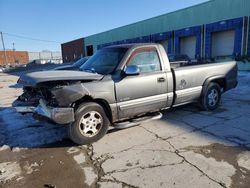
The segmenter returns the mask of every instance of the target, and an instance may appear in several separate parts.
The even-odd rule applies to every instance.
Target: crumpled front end
[[[72,122],[75,120],[74,117],[74,109],[70,107],[60,107],[62,108],[56,107],[50,107],[46,105],[46,101],[40,98],[38,106],[21,106],[15,105],[19,102],[18,101],[13,103],[13,107],[15,107],[16,111],[20,113],[33,113],[35,118],[41,120],[51,120],[56,123],[59,124],[67,124]]]
[[[17,112],[22,113],[32,113],[34,118],[40,120],[51,120],[56,123],[59,124],[67,124],[72,122],[75,120],[74,115],[74,109],[70,106],[71,100],[64,99],[64,102],[62,103],[63,99],[58,101],[57,99],[60,95],[64,95],[64,87],[68,87],[66,86],[59,86],[55,87],[53,84],[53,88],[47,84],[46,83],[46,88],[45,86],[29,87],[24,87],[23,89],[24,91],[22,95],[18,97],[18,99],[14,101],[12,105],[16,110]]]
[[[86,95],[89,95],[89,91],[82,84],[86,82],[91,82],[102,79],[104,76],[95,74],[76,71],[46,71],[44,72],[36,72],[22,75],[17,83],[23,86],[23,93],[12,105],[18,112],[23,113],[33,113],[35,118],[39,120],[48,119],[53,121],[59,124],[67,124],[72,122],[75,120],[74,115],[74,109],[73,107],[74,103],[82,98]]]
[[[35,115],[33,116],[35,119],[42,120],[50,120],[58,124],[67,124],[75,121],[74,114],[74,109],[70,107],[51,107],[46,104],[47,103],[44,99],[40,99],[39,102],[40,103],[36,106],[30,106],[29,104],[25,104],[21,102],[17,99],[17,100],[13,102],[12,106],[16,109],[17,112],[22,113],[32,113]]]

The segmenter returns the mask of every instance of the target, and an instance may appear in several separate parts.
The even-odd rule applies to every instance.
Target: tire
[[[207,87],[203,93],[201,97],[201,105],[202,109],[207,111],[214,110],[218,107],[220,102],[221,96],[221,87],[216,83],[210,82]]]
[[[104,110],[103,107],[96,103],[92,102],[87,102],[79,106],[75,113],[75,122],[71,123],[68,128],[68,131],[70,139],[77,144],[81,145],[85,144],[89,144],[94,142],[100,139],[107,133],[110,123]]]

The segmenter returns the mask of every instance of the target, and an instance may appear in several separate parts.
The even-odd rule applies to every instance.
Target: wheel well
[[[94,99],[93,101],[97,103],[103,107],[108,118],[111,123],[113,122],[112,113],[111,109],[107,101],[102,99]]]
[[[211,82],[217,83],[223,90],[224,92],[226,88],[226,82],[224,78],[219,78],[211,81]]]
[[[110,107],[107,101],[103,99],[94,99],[90,96],[84,96],[84,97],[80,99],[75,102],[73,102],[75,103],[71,106],[74,107],[75,111],[78,107],[78,106],[85,102],[94,102],[98,104],[103,107],[104,110],[110,122],[112,122],[112,112]]]

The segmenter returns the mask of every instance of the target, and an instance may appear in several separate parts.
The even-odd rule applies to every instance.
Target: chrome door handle
[[[161,82],[165,82],[165,78],[164,77],[160,77],[156,79],[158,80],[156,81]]]

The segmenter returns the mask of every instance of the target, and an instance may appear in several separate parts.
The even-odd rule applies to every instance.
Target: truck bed
[[[175,79],[175,95],[176,97],[174,101],[174,106],[180,105],[184,103],[194,102],[195,100],[199,99],[200,94],[201,96],[202,89],[207,80],[214,77],[219,78],[225,77],[223,80],[227,83],[224,83],[223,92],[232,88],[235,86],[235,77],[237,77],[237,65],[235,61],[228,61],[226,62],[221,62],[204,64],[200,64],[190,65],[172,68],[173,75]]]

